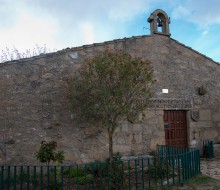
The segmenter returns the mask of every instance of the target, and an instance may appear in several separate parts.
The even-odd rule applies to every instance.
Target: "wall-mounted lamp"
[[[204,95],[208,92],[207,91],[206,89],[203,85],[199,87],[198,90],[198,94],[200,95]]]

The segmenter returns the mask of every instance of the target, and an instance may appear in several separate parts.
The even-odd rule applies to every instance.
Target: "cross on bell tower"
[[[162,34],[167,36],[171,36],[169,28],[170,20],[170,19],[167,14],[163,10],[159,9],[156,10],[152,13],[151,14],[147,21],[150,23],[150,27],[151,35],[156,34]],[[161,32],[159,29],[161,26]]]

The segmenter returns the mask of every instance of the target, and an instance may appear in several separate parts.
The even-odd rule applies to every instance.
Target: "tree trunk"
[[[113,130],[110,128],[108,128],[109,143],[109,157],[111,163],[113,160]]]

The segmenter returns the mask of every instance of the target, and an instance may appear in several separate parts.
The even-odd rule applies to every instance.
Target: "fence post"
[[[14,166],[14,181],[15,181],[14,185],[14,189],[16,190],[17,180],[16,176],[17,178],[17,166]]]
[[[1,166],[1,170],[0,179],[1,177],[0,182],[0,186],[2,190],[4,186],[4,166]]]
[[[48,165],[47,168],[47,190],[50,190],[50,170],[48,169],[50,169]],[[36,176],[34,181],[36,182]]]
[[[36,174],[37,176],[36,171],[36,166],[34,166],[34,190],[36,189],[37,183],[37,177]]]
[[[24,189],[23,188],[23,166],[21,166],[20,169],[20,190]]]
[[[27,190],[29,190],[29,181],[30,173],[30,169],[28,165],[27,168]]]
[[[63,176],[64,178],[63,173],[64,169],[62,165],[61,168],[61,189],[63,190],[63,184],[64,186],[63,180]]]
[[[141,159],[142,162],[141,164],[142,178],[142,189],[146,189],[144,187],[144,161],[142,157],[142,161]]]
[[[199,167],[198,174],[201,172],[200,163],[201,163],[200,160],[200,155],[199,150],[197,150],[198,158],[198,163]]]
[[[8,174],[7,177],[7,188],[10,189],[10,176],[11,178],[10,173],[10,166],[8,166],[7,173]]]
[[[43,188],[43,166],[40,166],[40,186],[42,190]]]

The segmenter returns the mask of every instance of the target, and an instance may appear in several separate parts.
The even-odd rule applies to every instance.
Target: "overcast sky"
[[[220,62],[220,0],[0,0],[0,49],[5,51],[6,47],[11,49],[14,47],[21,51],[28,49],[33,49],[37,44],[42,47],[46,44],[47,49],[56,50],[64,49],[68,47],[74,47],[94,43],[101,42],[128,37],[149,34],[149,24],[146,20],[155,9],[161,9],[165,11],[171,19],[170,29],[171,37],[219,62]]]

